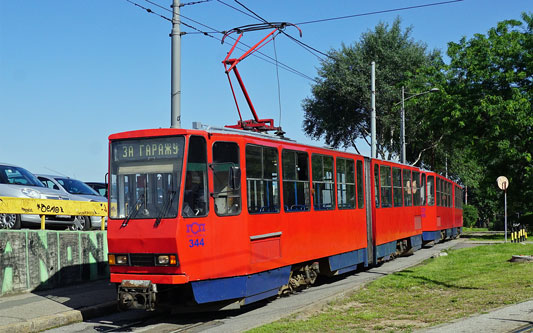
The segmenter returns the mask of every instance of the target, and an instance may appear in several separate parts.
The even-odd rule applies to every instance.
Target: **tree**
[[[464,225],[468,227],[475,227],[477,223],[479,217],[478,216],[478,212],[476,207],[471,205],[464,205],[463,208],[463,215]]]
[[[400,118],[399,107],[394,105],[401,100],[401,86],[407,84],[407,80],[421,68],[428,67],[439,67],[442,62],[439,53],[435,51],[429,52],[425,44],[413,41],[410,36],[411,28],[401,29],[399,17],[390,25],[383,23],[378,24],[374,30],[363,34],[360,41],[350,46],[342,45],[341,50],[330,50],[328,59],[322,62],[317,83],[312,88],[312,96],[302,102],[305,115],[303,128],[306,134],[316,139],[324,138],[327,144],[334,147],[352,147],[359,153],[356,143],[356,139],[364,139],[369,145],[370,127],[370,100],[371,96],[370,85],[370,61],[376,61],[376,75],[377,87],[376,91],[377,127],[377,150],[380,157],[390,159],[393,153],[399,154],[400,148]]]
[[[312,88],[312,96],[303,101],[305,133],[314,138],[323,138],[332,147],[356,147],[355,140],[362,138],[368,141],[370,129],[370,62],[376,60],[377,94],[377,148],[379,156],[389,159],[400,152],[399,131],[400,124],[399,106],[401,86],[405,86],[407,92],[416,93],[435,87],[440,89],[439,94],[429,94],[408,100],[406,104],[406,116],[407,160],[416,165],[428,168],[457,180],[469,188],[469,203],[477,206],[480,220],[493,220],[502,205],[503,195],[494,182],[498,176],[505,175],[511,180],[508,194],[510,214],[533,212],[533,109],[533,15],[524,13],[521,20],[507,20],[499,23],[485,34],[476,34],[471,38],[449,43],[447,53],[451,63],[445,65],[437,51],[429,52],[423,43],[413,41],[410,37],[411,27],[402,31],[399,18],[390,26],[381,22],[373,30],[362,35],[359,42],[329,52],[330,58],[322,62],[317,83]]]
[[[469,40],[463,38],[457,43],[449,43],[447,55],[451,58],[446,77],[448,93],[451,97],[449,106],[449,117],[457,126],[455,132],[454,151],[463,150],[463,156],[456,154],[459,163],[471,163],[481,166],[483,172],[474,189],[473,198],[482,218],[487,218],[494,214],[495,210],[503,205],[501,191],[496,188],[495,178],[503,174],[511,180],[508,195],[510,212],[520,212],[533,211],[533,166],[532,162],[533,148],[533,113],[532,109],[533,87],[533,15],[524,13],[522,17],[523,21],[511,20],[500,22],[485,35],[477,34]],[[458,173],[461,178],[466,174],[458,168]]]

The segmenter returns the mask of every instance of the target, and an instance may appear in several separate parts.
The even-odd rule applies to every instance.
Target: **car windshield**
[[[177,216],[179,186],[181,178],[183,158],[184,136],[135,139],[116,141],[111,142],[110,217],[115,219],[130,218],[139,219],[168,218]]]
[[[102,196],[107,196],[107,184],[95,183],[85,183],[88,185]]]
[[[0,165],[0,183],[5,184],[10,184],[21,185],[32,186],[45,187],[33,174],[28,171],[24,169],[19,167],[11,166]]]
[[[71,194],[96,195],[94,196],[99,195],[98,193],[94,191],[94,190],[84,183],[78,180],[67,178],[55,178],[55,179],[65,190]]]

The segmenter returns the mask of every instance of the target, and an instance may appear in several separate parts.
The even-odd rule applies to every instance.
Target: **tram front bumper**
[[[155,309],[157,289],[157,285],[148,280],[125,280],[119,285],[117,298],[119,307],[122,310],[135,309],[139,309],[151,311]]]

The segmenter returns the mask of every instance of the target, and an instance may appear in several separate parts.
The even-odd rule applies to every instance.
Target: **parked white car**
[[[32,198],[37,199],[69,200],[68,196],[57,190],[47,188],[31,173],[25,169],[15,165],[4,163],[0,163],[0,197]],[[0,214],[0,228],[11,229],[20,229],[22,224],[27,225],[39,226],[41,223],[41,219],[39,215],[15,214]],[[51,224],[56,225],[64,225],[71,226],[74,222],[74,217],[68,216],[57,216],[47,215],[45,220],[47,225]]]
[[[83,182],[78,180],[67,177],[51,175],[36,174],[38,180],[44,184],[48,188],[61,191],[65,195],[71,200],[79,201],[102,202],[107,202],[107,198],[104,197]],[[84,230],[89,230],[93,228],[100,229],[101,227],[101,216],[77,216],[71,229]],[[107,216],[104,220],[107,221]]]

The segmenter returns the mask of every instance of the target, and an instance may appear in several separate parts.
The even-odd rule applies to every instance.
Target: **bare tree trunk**
[[[421,158],[423,153],[424,152],[429,149],[434,148],[439,144],[443,137],[443,135],[441,135],[439,139],[435,142],[433,143],[429,146],[425,148],[420,151],[418,156],[416,160],[411,165],[413,166],[417,164]],[[434,165],[434,153],[433,155],[433,167]]]

